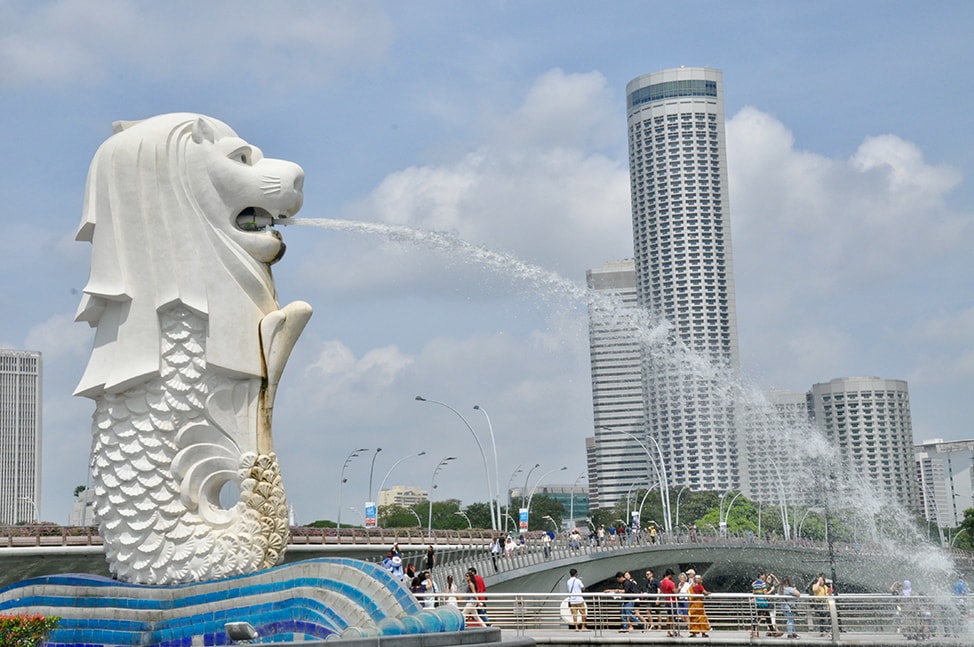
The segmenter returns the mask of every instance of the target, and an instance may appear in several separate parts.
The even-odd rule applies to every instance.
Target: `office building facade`
[[[875,491],[886,494],[909,510],[917,510],[919,505],[919,489],[917,483],[912,426],[908,387],[906,381],[874,377],[845,377],[813,385],[811,392],[812,411],[815,422],[838,451],[846,469],[869,482]]]
[[[676,68],[640,76],[627,84],[627,109],[636,291],[638,305],[671,325],[670,341],[656,352],[652,347],[644,351],[644,435],[657,440],[667,463],[669,486],[724,491],[739,488],[739,457],[742,451],[735,425],[735,406],[726,386],[737,377],[739,358],[731,241],[722,73],[709,68]]]
[[[590,270],[586,274],[587,285],[594,295],[589,304],[589,336],[594,428],[589,457],[589,490],[594,507],[610,507],[635,484],[648,488],[651,469],[644,451],[635,438],[645,434],[641,350],[633,318],[627,315],[637,307],[635,267],[632,260],[605,262],[601,268]]]
[[[959,527],[964,518],[964,511],[974,507],[974,440],[946,441],[934,439],[915,445],[916,476],[919,488],[919,512],[928,521],[943,529],[951,529]]]
[[[40,352],[0,349],[0,524],[9,525],[38,521],[41,490],[41,461],[42,359]]]

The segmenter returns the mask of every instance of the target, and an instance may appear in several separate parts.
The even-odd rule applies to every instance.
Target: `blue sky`
[[[87,277],[90,247],[75,241],[88,163],[115,121],[186,110],[216,116],[271,156],[296,161],[306,170],[304,218],[344,218],[447,231],[583,283],[586,269],[632,255],[625,126],[625,83],[639,74],[681,65],[723,69],[742,373],[754,386],[803,390],[834,377],[862,374],[909,380],[916,439],[974,437],[974,305],[970,251],[974,246],[971,138],[968,133],[974,6],[968,2],[465,2],[36,2],[0,0],[0,186],[6,210],[0,248],[0,345],[43,351],[45,359],[42,518],[65,523],[74,486],[85,482],[92,403],[71,395],[91,348],[91,332],[71,320]],[[496,437],[502,487],[519,464],[543,464],[532,477],[566,465],[569,484],[584,470],[584,438],[592,433],[586,323],[582,305],[447,254],[358,234],[290,226],[284,230],[289,252],[274,270],[281,302],[304,298],[317,310],[289,363],[275,413],[275,440],[298,522],[337,516],[340,465],[353,447],[384,448],[375,461],[376,484],[399,456],[426,450],[428,455],[402,463],[389,480],[427,487],[441,454],[460,457],[437,476],[437,498],[485,499],[482,462],[470,433],[447,410],[413,401],[418,393],[459,408],[486,442],[486,423],[473,404],[488,410]],[[349,466],[343,501],[362,509],[370,461],[359,457]]]

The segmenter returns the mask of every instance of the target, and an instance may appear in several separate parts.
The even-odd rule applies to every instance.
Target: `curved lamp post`
[[[605,426],[601,426],[601,428],[611,432],[623,434],[636,441],[647,455],[656,472],[661,485],[664,519],[664,529],[669,537],[671,536],[672,526],[672,521],[670,512],[669,493],[669,487],[665,462],[659,443],[651,436],[647,435],[646,437],[653,442],[657,451],[658,459],[658,465],[652,454],[643,442],[637,437],[631,433],[610,427]]]
[[[527,501],[526,497],[527,497],[528,482],[531,474],[536,468],[540,467],[540,463],[536,463],[528,472],[525,479],[525,483],[522,490],[521,503],[521,507],[525,507]]]
[[[584,472],[578,476],[573,484],[572,489],[570,495],[570,528],[575,527],[574,508],[575,490],[580,480],[587,477]]]
[[[558,527],[554,519],[549,515],[544,515],[542,518],[545,520],[549,521],[552,523],[553,529],[557,534],[558,530]]]
[[[421,520],[418,514],[413,508],[407,508],[403,508],[411,512],[416,519],[417,523],[417,527],[421,528],[422,524]]]
[[[530,512],[531,502],[533,498],[535,492],[542,481],[548,476],[556,472],[560,471],[564,471],[568,469],[567,466],[562,467],[553,469],[541,475],[536,482],[528,498],[527,504],[528,516],[530,520]]]
[[[378,447],[375,451],[372,458],[370,467],[369,486],[368,491],[369,501],[373,501],[372,494],[373,496],[373,479],[375,463],[378,453],[382,451],[382,447]]]
[[[446,403],[430,399],[417,395],[414,400],[440,405],[448,409],[458,416],[474,437],[484,463],[485,475],[488,493],[487,502],[491,511],[491,516],[492,530],[496,531],[498,527],[494,512],[494,508],[489,504],[493,499],[488,463],[485,451],[476,433],[470,424],[459,411]]]
[[[39,511],[37,503],[31,498],[26,496],[22,496],[17,498],[30,504],[33,510],[34,516],[33,522],[36,523],[39,521]]]
[[[495,439],[490,418],[485,409],[475,404],[472,409],[481,411],[484,415],[487,421],[491,442],[493,454],[494,468],[495,499],[496,513],[496,526],[493,530],[499,530],[501,516],[500,505],[499,478],[497,452]],[[492,521],[494,521],[494,514],[492,511]]]
[[[742,495],[740,491],[732,497],[725,510],[723,506],[724,500],[728,492],[723,492],[719,498],[719,518],[720,530],[725,539],[727,535],[727,520],[728,520],[731,507],[738,497]]]
[[[506,492],[505,493],[506,505],[505,507],[507,511],[504,517],[504,532],[508,533],[507,519],[511,517],[509,513],[511,498],[510,492],[511,492],[513,481],[516,475],[522,471],[520,463],[513,472],[509,480]]]
[[[690,487],[688,485],[684,485],[679,492],[677,497],[676,510],[676,517],[675,521],[676,527],[679,532],[680,529],[680,500],[682,493]]]
[[[432,539],[432,500],[433,492],[436,488],[435,481],[436,476],[443,466],[457,459],[452,456],[446,456],[437,465],[433,472],[431,479],[431,485],[428,500],[429,505],[428,524],[428,536]]]
[[[406,460],[426,455],[426,451],[422,451],[415,454],[413,454],[402,457],[395,462],[388,471],[381,482],[378,491],[380,494],[384,489],[385,484],[394,469],[401,463]]]
[[[354,458],[360,455],[361,452],[369,451],[367,448],[360,448],[352,450],[345,460],[341,469],[340,475],[339,494],[339,505],[338,516],[336,524],[336,534],[340,532],[341,525],[342,501],[342,497],[343,485],[347,480],[344,475],[346,469],[352,460]]]
[[[457,511],[453,514],[463,517],[468,524],[468,530],[472,530],[472,523],[470,519],[467,514],[462,511]]]

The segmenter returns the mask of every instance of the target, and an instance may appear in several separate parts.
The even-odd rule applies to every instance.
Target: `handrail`
[[[789,614],[793,623],[791,632],[803,637],[814,636],[864,644],[888,644],[896,633],[910,640],[921,640],[934,636],[974,636],[974,621],[955,597],[916,596],[908,598],[877,594],[849,594],[835,597],[801,596],[767,596],[770,626],[762,619],[758,628],[761,636],[773,635],[774,631],[787,636]],[[759,618],[757,597],[746,593],[714,593],[706,596],[696,595],[673,596],[641,594],[583,593],[586,629],[598,636],[619,631],[622,625],[623,603],[631,603],[636,617],[630,617],[632,631],[647,631],[639,626],[644,620],[658,625],[646,634],[665,635],[666,630],[678,631],[685,636],[692,630],[701,633],[701,625],[689,626],[701,619],[698,609],[701,602],[710,636],[749,638]],[[569,631],[573,628],[567,593],[486,593],[475,595],[442,593],[417,595],[420,605],[454,604],[463,612],[468,626],[480,623],[476,597],[484,599],[482,609],[493,626],[514,631],[518,634]],[[668,627],[661,624],[667,608],[674,619]]]

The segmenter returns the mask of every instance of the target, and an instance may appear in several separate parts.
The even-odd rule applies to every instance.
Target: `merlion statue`
[[[301,301],[279,308],[270,266],[282,257],[285,247],[273,221],[295,215],[302,203],[303,170],[291,162],[269,159],[219,120],[195,114],[166,114],[138,122],[118,122],[93,159],[88,176],[82,222],[76,239],[92,243],[91,271],[76,318],[96,328],[93,351],[75,394],[94,399],[91,470],[96,516],[111,571],[120,581],[165,584],[211,580],[255,571],[280,563],[289,537],[289,511],[270,431],[275,393],[288,356],[311,314],[311,306]]]

